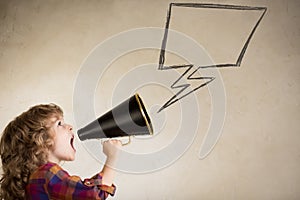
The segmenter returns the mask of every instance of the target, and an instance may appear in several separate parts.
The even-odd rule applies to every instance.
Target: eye
[[[62,122],[60,120],[58,123],[58,126],[61,126],[62,124]]]

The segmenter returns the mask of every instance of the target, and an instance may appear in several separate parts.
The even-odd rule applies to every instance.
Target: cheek
[[[64,146],[65,148],[68,142],[68,139],[64,137],[60,137],[59,139],[58,137],[55,141],[55,147],[58,149],[64,149]]]
[[[66,139],[59,134],[55,134],[57,135],[53,138],[53,150],[56,151],[61,151],[65,145],[66,143]]]

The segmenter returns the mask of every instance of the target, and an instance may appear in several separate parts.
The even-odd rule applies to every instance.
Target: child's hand
[[[108,140],[103,142],[103,152],[107,157],[105,164],[102,171],[103,172],[102,183],[102,184],[110,186],[112,185],[113,180],[115,172],[114,170],[114,166],[116,162],[119,150],[122,145],[121,141],[114,139],[110,140]]]
[[[122,144],[120,140],[112,139],[113,140],[108,140],[103,142],[103,152],[107,157],[108,158],[116,158],[118,155],[119,150],[122,145]]]

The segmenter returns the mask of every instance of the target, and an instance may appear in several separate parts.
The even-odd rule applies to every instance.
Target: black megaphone
[[[145,107],[142,100],[138,94],[136,94],[131,97],[101,116],[84,127],[78,130],[77,134],[78,134],[80,140],[82,141],[90,139],[96,139],[109,138],[129,136],[142,135],[153,135],[153,129],[150,118],[148,115]]]

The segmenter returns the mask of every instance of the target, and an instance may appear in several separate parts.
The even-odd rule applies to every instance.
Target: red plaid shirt
[[[65,199],[82,200],[86,200],[93,199],[103,200],[107,198],[109,194],[113,196],[115,192],[116,188],[114,185],[110,186],[102,185],[102,177],[101,172],[90,179],[86,179],[83,181],[77,176],[71,176],[59,166],[53,163],[48,163],[38,168],[30,177],[29,181],[26,187],[26,200],[45,200],[49,199],[53,200],[57,199],[61,200]]]

